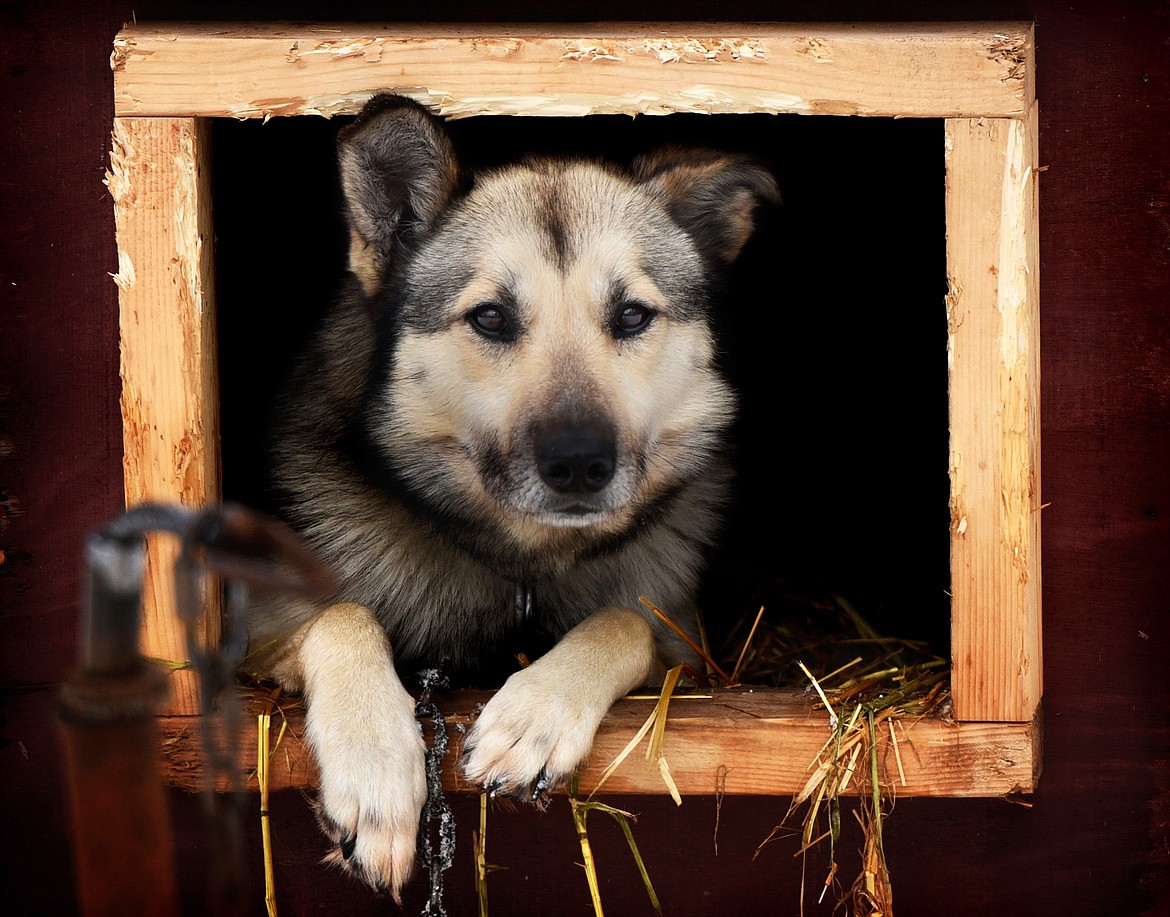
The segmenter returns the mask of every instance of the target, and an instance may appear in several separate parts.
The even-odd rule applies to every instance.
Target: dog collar
[[[535,602],[534,589],[530,583],[523,581],[517,581],[515,585],[514,604],[515,623],[518,630],[527,626],[531,621]]]

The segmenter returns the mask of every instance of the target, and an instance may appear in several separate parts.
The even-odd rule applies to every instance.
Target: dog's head
[[[350,266],[382,324],[382,362],[367,394],[364,423],[381,460],[415,497],[442,514],[485,522],[525,544],[544,545],[566,533],[613,535],[699,475],[718,451],[734,410],[734,395],[718,370],[709,313],[721,271],[736,258],[751,233],[756,205],[778,197],[773,178],[750,158],[702,151],[667,150],[638,160],[629,171],[590,161],[534,159],[466,181],[442,124],[408,99],[380,95],[340,134],[339,155],[351,229]]]

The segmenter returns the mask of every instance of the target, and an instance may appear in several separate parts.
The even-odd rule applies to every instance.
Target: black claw
[[[340,848],[342,855],[345,860],[350,860],[355,850],[356,842],[356,834],[348,834],[340,840]]]
[[[530,803],[543,812],[551,802],[550,790],[557,782],[543,767],[532,786]]]

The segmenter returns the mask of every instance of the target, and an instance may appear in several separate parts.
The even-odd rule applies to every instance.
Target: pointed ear
[[[653,194],[663,200],[672,216],[690,236],[705,256],[723,264],[729,264],[737,258],[755,228],[755,208],[764,203],[779,204],[780,196],[775,179],[762,165],[749,156],[708,150],[669,147],[638,158],[633,165],[634,176]]]
[[[429,228],[452,197],[459,181],[459,169],[452,145],[443,125],[420,104],[404,97],[382,94],[369,101],[356,120],[339,133],[338,152],[342,186],[347,206],[351,234],[349,265],[368,295],[378,288],[392,249],[402,241]]]

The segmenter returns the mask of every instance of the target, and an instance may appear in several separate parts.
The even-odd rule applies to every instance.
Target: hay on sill
[[[926,642],[882,635],[846,597],[835,594],[824,596],[801,595],[782,587],[769,594],[761,612],[741,615],[723,640],[716,658],[729,664],[734,660],[733,677],[726,683],[792,688],[809,688],[808,678],[800,669],[800,662],[824,684],[849,665],[862,665],[858,672],[872,674],[880,670],[939,659]]]
[[[821,609],[836,612],[840,636],[836,639],[800,627],[800,622],[767,623],[757,634],[754,649],[745,644],[740,656],[748,659],[741,677],[746,681],[785,684],[792,666],[801,672],[806,686],[829,711],[830,734],[809,768],[809,778],[780,822],[756,852],[785,832],[800,812],[800,846],[796,854],[804,858],[813,847],[828,843],[829,865],[819,900],[836,884],[839,871],[837,856],[842,834],[841,796],[857,795],[855,817],[863,836],[861,872],[846,893],[856,917],[888,917],[892,912],[892,885],[883,847],[882,826],[892,802],[892,790],[883,786],[879,765],[879,735],[890,744],[897,770],[897,781],[906,784],[895,725],[931,714],[948,715],[950,699],[947,661],[930,653],[925,643],[881,637],[847,600],[834,596],[832,605]],[[802,878],[801,909],[803,914],[804,883]]]
[[[680,664],[668,671],[654,709],[640,729],[604,770],[588,797],[584,801],[578,798],[576,776],[571,782],[569,796],[572,818],[582,852],[583,863],[595,917],[603,917],[603,913],[597,869],[587,831],[587,817],[590,811],[602,811],[614,818],[621,827],[655,913],[662,914],[660,903],[633,835],[631,823],[637,819],[630,813],[597,801],[595,797],[601,787],[650,732],[651,736],[645,758],[654,762],[676,805],[682,805],[681,796],[670,773],[663,746],[670,700],[684,667]],[[659,611],[661,617],[669,622]]]
[[[772,613],[766,606],[743,619],[715,656],[701,630],[702,646],[687,640],[705,662],[709,676],[685,666],[671,671],[659,695],[638,695],[658,699],[653,712],[625,749],[611,762],[586,800],[577,799],[575,780],[568,800],[581,847],[595,915],[602,915],[597,868],[585,825],[589,811],[603,811],[620,824],[655,911],[660,906],[632,831],[633,814],[597,801],[595,793],[649,733],[654,732],[645,757],[653,761],[677,804],[682,804],[661,747],[666,733],[668,705],[681,674],[701,685],[749,684],[804,688],[816,694],[829,711],[834,728],[809,768],[809,778],[780,823],[760,845],[760,849],[787,830],[802,808],[799,856],[828,841],[830,863],[820,898],[839,882],[838,850],[842,832],[841,795],[858,795],[857,809],[853,814],[863,833],[862,870],[843,896],[851,898],[853,914],[867,917],[891,914],[892,890],[881,837],[891,793],[880,783],[878,736],[890,746],[897,773],[890,779],[905,784],[898,734],[905,734],[904,719],[949,713],[950,696],[946,661],[930,653],[925,643],[884,637],[845,599],[835,596],[831,600],[806,605],[817,614]],[[281,697],[267,686],[255,685],[249,693],[267,702],[258,727],[265,745],[257,749],[266,864],[271,857],[271,838],[264,798],[269,768],[285,736],[285,721],[273,746],[267,747],[271,713],[285,714],[282,705],[300,705],[300,698]],[[473,832],[476,888],[480,915],[487,916],[487,874],[503,867],[486,863],[486,801],[481,799],[480,832]],[[648,599],[641,603],[676,631],[683,631]],[[270,870],[266,865],[266,903],[275,901]],[[711,695],[683,694],[674,699],[682,701]]]
[[[693,640],[687,633],[656,605],[644,596],[639,596],[639,602],[687,643],[703,661],[710,671],[720,678],[724,685],[732,684],[732,680],[707,651]],[[691,667],[684,664],[683,668],[687,675],[693,678],[697,684],[702,684],[708,680],[700,673],[694,671]],[[705,630],[700,624],[700,630],[704,643],[706,640]]]

